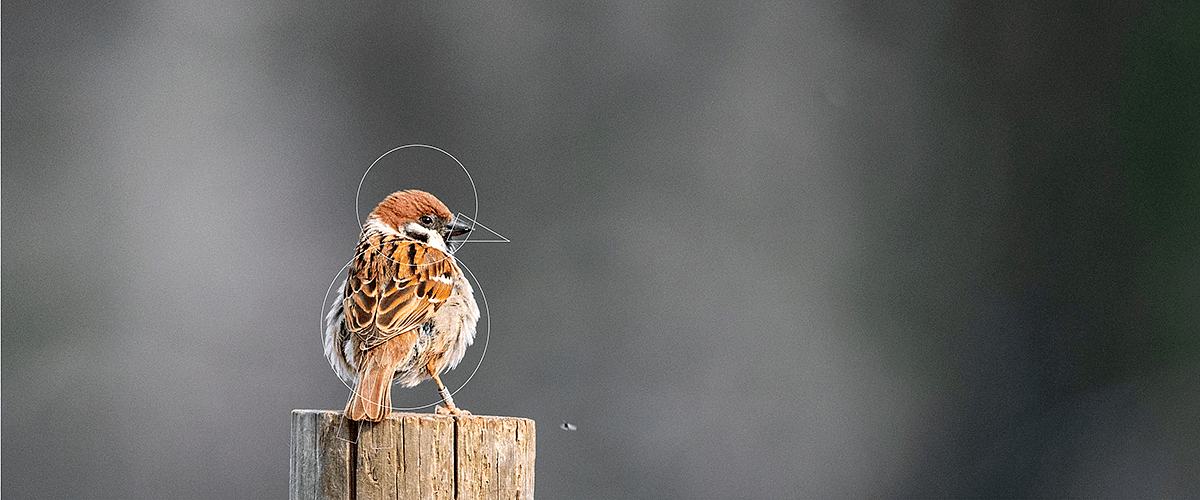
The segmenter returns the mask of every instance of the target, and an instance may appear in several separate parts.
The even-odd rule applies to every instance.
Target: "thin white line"
[[[471,233],[467,233],[467,237],[462,239],[460,243],[475,242],[479,243],[486,242],[511,242],[508,238],[504,236],[464,214],[460,213],[459,215],[470,220],[472,226],[477,225],[484,228],[489,232],[501,238],[500,240],[476,240],[470,239]]]
[[[422,147],[432,149],[442,153],[446,155],[456,162],[465,172],[472,187],[474,199],[474,215],[472,219],[477,218],[479,208],[477,188],[468,169],[453,155],[438,147],[424,144],[409,144],[394,148],[386,152],[374,161],[364,172],[356,191],[355,206],[356,217],[361,228],[363,224],[363,219],[359,210],[361,189],[369,172],[376,164],[390,153],[403,149],[413,147]]]
[[[386,152],[375,160],[364,172],[356,191],[355,206],[356,217],[359,223],[360,229],[364,224],[364,220],[359,209],[360,202],[361,190],[367,176],[373,167],[387,155],[399,150],[412,147],[422,147],[432,149],[446,155],[456,162],[467,176],[472,187],[474,200],[474,216],[469,218],[473,224],[477,224],[476,219],[479,211],[478,192],[472,176],[464,164],[451,154],[444,150],[435,146],[420,144],[409,144],[394,148]],[[468,233],[465,238],[459,240],[459,249],[464,242],[469,241],[470,233]],[[450,241],[446,242],[448,253],[452,253],[458,249],[450,250],[453,245]],[[489,228],[486,229],[501,238],[505,238]],[[493,242],[495,241],[485,240],[479,242]]]
[[[479,362],[466,381],[457,389],[451,393],[452,396],[458,392],[470,382],[482,364],[483,359],[485,358],[488,346],[490,342],[490,310],[487,303],[486,296],[478,280],[471,270],[459,260],[458,264],[470,274],[472,281],[475,281],[476,287],[479,291],[484,307],[484,315],[487,330],[485,334],[485,341]]]

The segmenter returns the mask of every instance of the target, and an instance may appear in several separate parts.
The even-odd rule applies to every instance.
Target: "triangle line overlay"
[[[491,229],[468,216],[461,213],[456,214],[456,218],[466,219],[473,227],[476,226],[480,227],[500,239],[478,239],[468,236],[460,241],[464,244],[469,243],[503,243],[512,242],[508,238]]]

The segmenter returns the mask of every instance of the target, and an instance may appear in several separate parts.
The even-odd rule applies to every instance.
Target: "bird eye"
[[[425,226],[429,226],[433,224],[433,219],[432,217],[428,215],[423,215],[425,216],[421,216],[418,220],[421,224]]]

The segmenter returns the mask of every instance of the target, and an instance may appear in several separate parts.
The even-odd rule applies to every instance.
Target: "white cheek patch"
[[[449,254],[449,252],[440,234],[414,222],[410,222],[404,226],[404,233],[409,237],[415,240],[422,241],[431,246]]]

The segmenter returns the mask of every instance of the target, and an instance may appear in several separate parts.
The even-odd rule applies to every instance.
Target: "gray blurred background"
[[[491,318],[486,359],[456,400],[475,413],[529,417],[538,421],[537,493],[543,498],[1200,497],[1200,351],[1196,312],[1200,310],[1200,8],[1170,2],[1053,6],[1037,2],[637,2],[376,3],[351,7],[328,2],[4,2],[3,7],[3,497],[282,498],[287,492],[289,411],[298,408],[341,409],[348,393],[323,358],[319,334],[325,291],[352,252],[358,233],[354,196],[365,167],[390,148],[419,142],[447,149],[466,165],[476,187],[448,157],[416,148],[387,156],[365,180],[362,212],[397,188],[424,188],[513,241],[469,244],[458,253],[486,296]],[[479,341],[447,380],[456,388],[467,379],[483,351],[484,323]],[[415,407],[437,400],[427,384],[396,392],[395,404]]]

